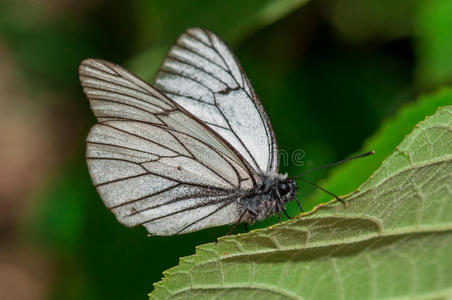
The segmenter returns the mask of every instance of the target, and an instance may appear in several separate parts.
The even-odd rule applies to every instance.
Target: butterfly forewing
[[[278,161],[277,146],[274,134],[268,118],[246,75],[237,60],[224,42],[213,33],[201,28],[193,28],[186,31],[177,41],[164,61],[155,80],[155,86],[173,100],[204,122],[230,143],[253,168],[261,172],[278,172]]]

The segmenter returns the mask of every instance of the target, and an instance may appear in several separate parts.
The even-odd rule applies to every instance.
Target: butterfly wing
[[[119,221],[128,226],[144,225],[152,235],[169,235],[188,232],[208,227],[234,223],[239,217],[237,211],[237,198],[245,192],[253,188],[258,176],[224,139],[180,106],[120,66],[101,60],[89,59],[80,63],[79,74],[83,89],[89,100],[92,109],[99,122],[91,130],[87,138],[87,163],[92,180],[105,204],[116,216]]]
[[[193,28],[187,30],[177,41],[170,51],[163,63],[157,75],[154,86],[208,125],[231,144],[248,162],[253,168],[261,172],[278,172],[278,151],[274,133],[269,120],[260,101],[238,61],[224,42],[213,33],[201,28]]]

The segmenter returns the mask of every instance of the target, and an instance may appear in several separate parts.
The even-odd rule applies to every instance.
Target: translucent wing
[[[91,130],[87,138],[87,163],[92,180],[107,207],[111,209],[120,222],[128,226],[144,225],[152,235],[168,235],[188,232],[207,227],[233,223],[238,219],[237,210],[237,197],[251,189],[259,178],[227,142],[192,115],[150,86],[121,67],[101,60],[88,59],[82,62],[79,69],[80,79],[85,93],[90,101],[91,107],[99,122]]]
[[[186,31],[177,41],[164,61],[156,78],[154,86],[204,122],[224,138],[260,173],[272,171],[278,172],[278,152],[274,133],[269,120],[258,98],[238,61],[224,42],[213,33],[201,28],[193,28]]]

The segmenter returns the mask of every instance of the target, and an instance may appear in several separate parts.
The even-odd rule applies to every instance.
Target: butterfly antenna
[[[352,160],[372,155],[376,152],[373,150],[366,153],[355,156],[329,164],[305,171],[294,177],[294,179],[298,179],[303,181],[311,185],[332,196],[338,201],[345,205],[345,201],[335,194],[327,190],[320,186],[315,183],[308,180],[300,177],[300,176],[316,171],[320,169],[331,167]],[[299,204],[298,198],[297,200],[297,204]],[[299,205],[300,211],[301,209],[301,205]]]
[[[359,158],[365,157],[368,156],[375,154],[375,151],[373,150],[366,153],[355,156],[345,159],[338,161],[337,162],[325,165],[309,170],[305,171],[294,177],[296,179],[303,175],[316,171],[322,169],[327,168],[338,165],[345,162]]]
[[[345,205],[345,204],[344,200],[340,198],[340,197],[333,193],[327,190],[313,182],[307,180],[303,178],[297,178],[299,179],[309,184],[310,184],[326,193],[332,196],[337,200],[343,204]]]

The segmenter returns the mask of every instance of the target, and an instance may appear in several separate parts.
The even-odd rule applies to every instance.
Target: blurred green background
[[[90,57],[102,58],[123,65],[150,82],[168,49],[178,36],[190,26],[203,26],[217,33],[228,42],[241,62],[271,119],[280,148],[290,153],[298,149],[304,150],[304,167],[282,164],[281,171],[294,175],[301,171],[344,158],[360,150],[364,140],[385,121],[420,94],[433,91],[452,82],[452,1],[446,0],[282,0],[214,1],[210,0],[158,1],[52,0],[36,1],[26,0],[8,1],[0,0],[0,152],[0,294],[0,299],[145,299],[154,282],[160,280],[163,271],[177,264],[179,257],[192,254],[196,245],[212,241],[226,233],[228,228],[217,228],[175,237],[149,237],[143,228],[126,228],[120,225],[102,203],[90,181],[84,158],[84,138],[95,121],[80,87],[77,71],[80,60]],[[326,178],[331,169],[310,174],[306,178],[315,182]],[[301,185],[300,195],[303,200],[313,191],[311,186]],[[304,209],[310,209],[316,200],[304,202]],[[293,216],[298,212],[292,202],[288,210]],[[267,226],[273,219],[255,226]]]

